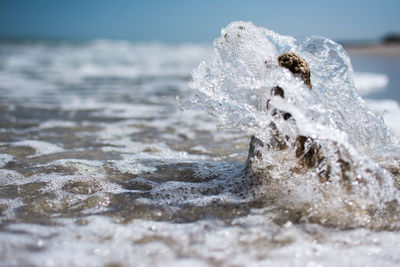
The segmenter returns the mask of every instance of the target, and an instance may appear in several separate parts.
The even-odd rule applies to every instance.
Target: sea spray
[[[320,223],[342,227],[395,228],[399,226],[399,165],[400,155],[399,142],[387,128],[382,118],[367,108],[365,103],[357,93],[353,78],[353,72],[350,60],[343,48],[331,40],[320,37],[311,37],[300,39],[280,35],[268,29],[255,26],[248,22],[233,22],[223,29],[220,37],[214,41],[214,55],[193,71],[193,80],[191,87],[199,91],[192,103],[205,109],[220,120],[221,124],[228,127],[237,127],[254,136],[260,142],[253,141],[246,167],[243,174],[243,187],[253,186],[251,192],[256,200],[267,199],[302,218]],[[288,70],[278,66],[277,57],[288,51],[295,52],[307,61],[311,70],[312,91],[298,78]],[[306,138],[306,149],[315,149],[321,154],[318,164],[306,167],[299,166],[300,159],[296,152],[296,141],[300,135]],[[271,143],[280,134],[288,149],[279,149]],[[285,98],[271,95],[271,89],[277,86],[284,88]],[[273,110],[281,110],[292,114],[289,120],[275,115]],[[267,102],[275,108],[267,109]]]

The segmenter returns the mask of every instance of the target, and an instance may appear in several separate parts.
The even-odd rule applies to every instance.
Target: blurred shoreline
[[[352,55],[377,56],[400,58],[400,37],[396,34],[388,35],[378,40],[333,40],[342,45],[346,52]],[[86,38],[81,39],[47,38],[27,36],[23,37],[19,36],[0,36],[0,45],[15,44],[29,45],[30,44],[41,44],[45,43],[51,45],[65,44],[78,45],[101,41],[119,42],[139,44],[162,44],[166,45],[195,44],[211,45],[207,42],[162,42],[154,40],[152,41],[143,41],[128,39],[110,39],[106,38],[84,39]]]
[[[349,45],[343,44],[343,48],[350,54],[369,55],[378,56],[382,56],[399,57],[400,59],[400,44],[363,44]]]

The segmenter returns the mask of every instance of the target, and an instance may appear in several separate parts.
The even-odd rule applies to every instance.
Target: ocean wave
[[[0,87],[4,97],[14,97],[37,99],[46,99],[59,95],[64,103],[72,95],[67,93],[69,88],[79,86],[85,87],[89,80],[101,79],[104,85],[106,80],[119,79],[124,79],[130,84],[140,85],[147,80],[166,80],[177,77],[189,79],[190,70],[203,58],[208,56],[211,52],[211,46],[199,44],[189,44],[172,45],[157,43],[139,43],[123,41],[97,40],[78,44],[68,43],[58,43],[50,46],[45,43],[10,45],[4,44],[0,46],[1,71],[0,76]],[[114,83],[106,84],[108,91],[110,87],[117,89]]]
[[[192,87],[199,92],[189,105],[200,106],[219,119],[222,125],[229,127],[237,127],[254,136],[251,144],[247,166],[244,172],[244,179],[248,179],[246,187],[252,184],[255,198],[272,200],[277,204],[301,214],[312,221],[343,227],[365,226],[374,228],[399,227],[398,215],[400,196],[398,187],[399,179],[400,146],[398,141],[387,127],[382,116],[371,111],[357,93],[350,60],[341,46],[328,39],[320,37],[309,37],[302,39],[279,35],[271,30],[255,26],[247,22],[233,22],[222,30],[222,36],[214,41],[215,52],[212,58],[203,62],[193,73]],[[307,61],[311,71],[312,90],[302,81],[301,76],[294,76],[288,69],[278,66],[278,56],[288,51],[295,52]],[[271,89],[276,87],[283,88],[284,92],[277,96]],[[299,155],[299,140],[303,140],[304,154]]]

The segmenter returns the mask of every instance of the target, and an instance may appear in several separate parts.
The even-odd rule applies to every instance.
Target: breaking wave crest
[[[399,143],[386,126],[382,117],[369,109],[356,91],[350,59],[341,46],[328,39],[314,36],[301,39],[279,35],[271,30],[255,26],[251,23],[238,21],[230,24],[222,30],[221,37],[214,41],[214,55],[193,71],[193,81],[191,87],[199,91],[189,105],[202,107],[218,119],[223,126],[239,128],[253,136],[246,168],[243,173],[243,187],[250,188],[255,199],[272,201],[298,217],[324,224],[344,227],[397,228],[399,224],[399,190],[400,154]],[[312,91],[307,87],[299,77],[295,77],[289,70],[278,65],[277,56],[289,51],[295,52],[308,62],[311,72]],[[271,94],[271,89],[277,86],[284,89],[284,98]],[[302,149],[299,154],[299,137],[303,138]],[[283,113],[290,113],[290,119],[284,118]],[[277,137],[281,145],[277,145]]]

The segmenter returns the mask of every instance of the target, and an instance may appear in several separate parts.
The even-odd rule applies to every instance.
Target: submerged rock
[[[266,147],[275,150],[292,149],[295,153],[295,157],[298,158],[296,167],[293,168],[293,171],[302,172],[307,169],[318,167],[322,170],[318,174],[322,181],[327,181],[329,174],[330,166],[321,166],[324,162],[324,157],[321,151],[321,146],[319,145],[310,137],[299,135],[291,142],[288,136],[278,131],[275,123],[271,122],[268,129],[271,133],[272,138],[268,144],[266,144],[256,137],[252,135],[246,166],[245,173],[251,173],[248,169],[253,166],[254,156],[258,159],[263,156],[257,146]],[[300,56],[293,52],[286,52],[277,58],[279,66],[286,68],[296,76],[300,77],[310,90],[312,88],[310,70],[308,63]],[[272,109],[272,116],[280,116],[285,120],[291,119],[292,123],[296,124],[290,113],[273,108],[270,104],[270,99],[267,102],[267,109]],[[278,86],[271,88],[271,96],[279,96],[284,99],[284,89]]]

